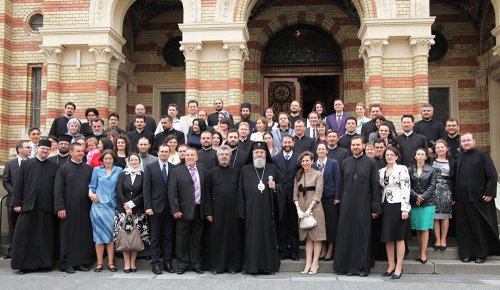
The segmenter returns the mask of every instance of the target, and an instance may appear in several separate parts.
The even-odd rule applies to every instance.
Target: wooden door
[[[272,107],[276,113],[276,116],[280,112],[289,112],[289,108],[292,101],[296,100],[301,102],[301,92],[300,83],[297,78],[264,78],[264,102],[265,106],[263,110],[268,107]]]

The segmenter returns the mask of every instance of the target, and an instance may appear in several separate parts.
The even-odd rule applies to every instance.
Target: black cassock
[[[494,198],[496,197],[497,185],[497,172],[491,158],[487,153],[474,149],[457,155],[457,161],[455,195],[455,214],[456,230],[458,249],[460,258],[470,257],[471,258],[484,258],[489,255],[494,254],[500,254],[500,243],[498,233],[498,226],[496,210]],[[483,195],[493,196],[491,201],[487,203],[483,201]]]
[[[53,265],[55,240],[54,234],[54,227],[56,220],[54,213],[54,196],[53,189],[55,176],[58,166],[56,163],[47,160],[41,161],[36,157],[22,162],[18,172],[12,203],[14,207],[22,207],[15,229],[11,257],[12,255],[11,265],[12,269],[33,270],[41,268],[51,268]]]
[[[241,271],[242,263],[242,226],[241,221],[238,217],[238,195],[237,190],[238,184],[239,170],[229,166],[225,167],[217,166],[208,173],[206,191],[205,205],[204,212],[205,216],[213,216],[213,222],[211,223],[210,236],[211,247],[210,251],[211,262],[210,271],[223,272],[229,270]]]
[[[91,221],[90,214],[91,201],[88,197],[88,185],[90,182],[92,174],[92,168],[83,162],[79,164],[70,161],[61,166],[57,172],[54,187],[54,211],[66,210],[66,218],[59,220],[60,258],[60,268],[75,267],[82,265],[91,265],[95,260],[95,254]]]
[[[369,273],[370,268],[372,213],[381,213],[381,195],[379,189],[378,171],[374,160],[363,154],[357,158],[352,156],[344,160],[342,164],[342,171],[343,195],[339,220],[335,250],[334,265],[336,273],[349,273],[358,274],[362,272]]]
[[[278,271],[280,266],[280,260],[278,254],[276,227],[278,216],[282,215],[286,199],[286,195],[284,187],[286,182],[279,174],[275,165],[267,162],[265,168],[256,170],[253,164],[248,164],[243,167],[240,174],[238,187],[239,199],[239,216],[245,219],[244,258],[243,268],[248,274],[267,273],[273,273]],[[271,175],[276,183],[276,193],[269,189],[267,183]],[[261,177],[265,188],[262,192],[258,189],[259,179]]]

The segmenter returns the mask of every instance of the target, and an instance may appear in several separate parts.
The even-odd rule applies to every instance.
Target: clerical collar
[[[457,132],[455,135],[451,136],[448,134],[447,134],[450,139],[454,139],[460,136],[459,135]]]
[[[336,146],[338,145],[333,146],[333,147],[329,145],[327,145],[328,149],[333,150],[338,147]]]
[[[76,164],[82,164],[83,160],[81,160],[78,162],[72,159],[71,158],[71,162],[75,163]]]
[[[428,122],[432,121],[432,118],[427,119],[423,118],[422,120],[426,122]]]
[[[297,137],[298,139],[302,139],[305,135],[304,133],[302,136],[296,135],[294,136]]]
[[[60,155],[62,154],[58,153],[58,156],[63,158],[68,156],[70,154],[68,153],[64,154],[66,155]]]
[[[136,128],[136,130],[139,134],[143,132],[145,130],[143,129],[140,130]]]
[[[413,131],[412,131],[408,133],[407,132],[403,132],[404,135],[408,137],[413,134]]]
[[[244,142],[248,139],[246,138],[244,139],[239,139],[240,142]]]
[[[353,155],[354,158],[357,159],[363,156],[363,151],[362,153],[356,156],[357,155]]]
[[[357,133],[355,132],[350,133],[346,131],[346,135],[353,136]]]
[[[231,151],[233,151],[237,150],[238,146],[233,147],[235,148],[230,147],[231,149]]]
[[[42,159],[37,155],[35,156],[39,161],[44,162],[49,158]]]
[[[291,113],[290,115],[291,117],[295,117],[299,115],[298,113],[296,114]]]
[[[66,115],[64,116],[68,119],[72,119],[74,117],[72,116],[68,116]]]
[[[208,147],[208,148],[203,147],[201,148],[205,151],[209,151],[212,150],[212,147]]]

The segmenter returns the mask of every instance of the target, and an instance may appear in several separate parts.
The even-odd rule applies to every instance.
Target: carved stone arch
[[[500,27],[500,0],[491,0],[493,6],[495,11],[495,18],[497,28],[499,25]]]

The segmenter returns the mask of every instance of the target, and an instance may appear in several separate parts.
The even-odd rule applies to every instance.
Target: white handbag
[[[305,229],[303,230],[315,228],[314,227],[317,225],[317,220],[314,218],[312,213],[307,216],[302,218],[299,225],[300,229]]]

